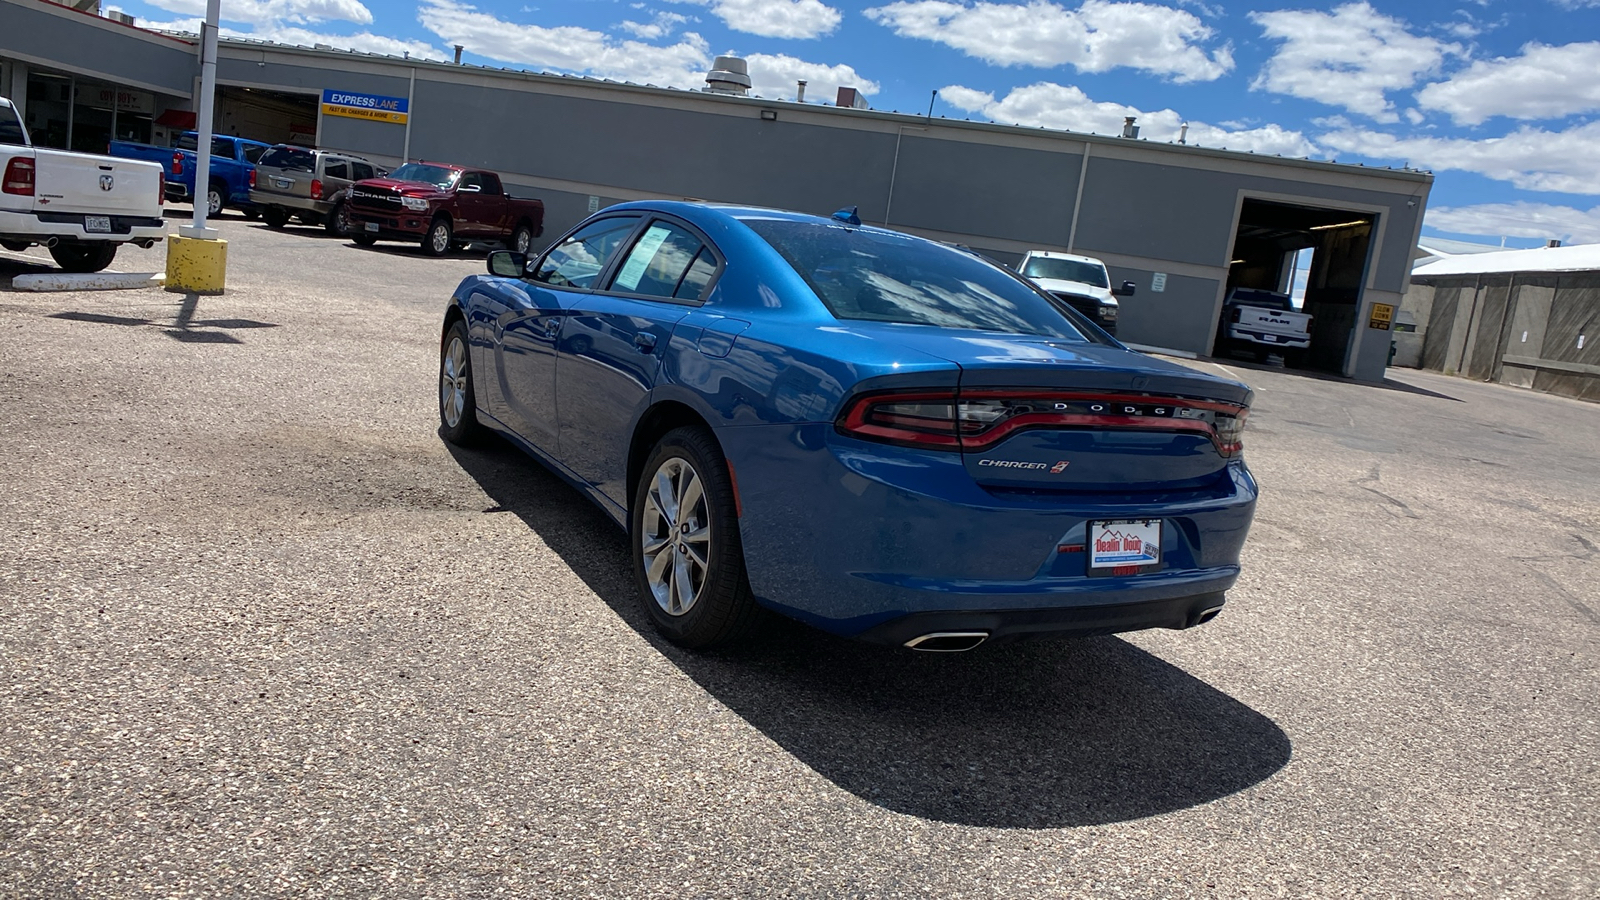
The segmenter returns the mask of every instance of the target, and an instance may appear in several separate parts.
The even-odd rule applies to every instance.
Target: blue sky
[[[1572,243],[1600,242],[1600,0],[1505,0],[1237,3],[1202,0],[565,0],[421,0],[222,0],[225,30],[267,39],[445,59],[462,43],[466,62],[698,89],[712,56],[729,52],[748,58],[757,94],[793,99],[796,79],[808,80],[808,99],[831,99],[840,84],[857,87],[877,109],[925,112],[936,89],[935,115],[1105,133],[1118,132],[1123,115],[1138,115],[1146,139],[1174,141],[1185,122],[1189,143],[1377,165],[1409,165],[1437,172],[1425,233],[1528,247],[1553,237]],[[205,0],[123,0],[116,5],[148,26],[193,30]]]

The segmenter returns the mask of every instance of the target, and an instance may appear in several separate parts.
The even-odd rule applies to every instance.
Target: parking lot
[[[0,460],[0,896],[515,896],[1402,896],[1593,897],[1600,885],[1600,406],[1402,369],[1381,387],[1225,364],[1258,392],[1244,443],[1263,492],[1241,579],[1219,619],[1195,630],[1001,646],[942,656],[856,644],[777,622],[740,650],[699,657],[658,640],[636,602],[625,538],[586,500],[507,445],[460,451],[437,437],[437,350],[442,303],[461,276],[482,270],[481,253],[434,260],[399,244],[363,250],[305,227],[280,232],[228,215],[229,292],[199,299],[157,290],[49,294],[8,290],[41,251],[0,257]],[[114,269],[160,271],[160,249],[122,249]]]

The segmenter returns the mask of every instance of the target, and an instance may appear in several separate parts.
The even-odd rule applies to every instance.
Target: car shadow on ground
[[[425,259],[485,260],[491,249],[500,248],[484,244],[472,244],[460,250],[453,250],[434,258],[424,252],[418,243],[380,242],[367,246],[361,246],[349,238],[344,238],[351,246],[367,251]]]
[[[579,493],[504,441],[492,439],[477,449],[447,448],[497,505],[486,511],[514,513],[566,562],[615,613],[700,686],[803,763],[845,791],[889,810],[941,822],[988,827],[1049,828],[1125,821],[1198,806],[1257,784],[1283,767],[1291,757],[1290,739],[1270,719],[1176,667],[1116,637],[1014,644],[956,655],[926,654],[839,639],[772,615],[755,639],[735,649],[712,654],[691,654],[660,639],[636,600],[626,536]]]

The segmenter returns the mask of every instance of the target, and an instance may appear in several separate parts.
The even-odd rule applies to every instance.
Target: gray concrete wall
[[[49,68],[102,79],[108,82],[189,97],[198,71],[197,48],[180,40],[156,36],[93,16],[31,0],[0,0],[0,55]]]

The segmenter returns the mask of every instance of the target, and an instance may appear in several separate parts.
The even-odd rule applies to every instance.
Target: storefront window
[[[26,110],[26,124],[34,145],[61,149],[67,149],[72,113],[72,85],[70,77],[30,71],[28,79]]]
[[[30,70],[27,88],[26,123],[36,145],[94,153],[106,153],[112,140],[150,141],[153,135],[154,94],[90,80]]]

